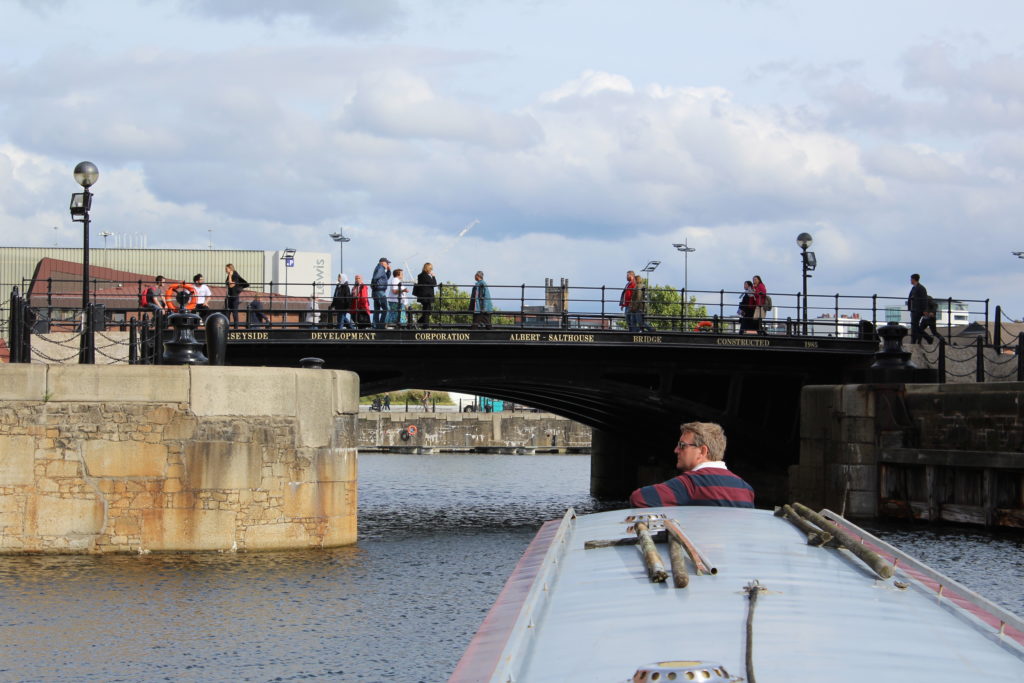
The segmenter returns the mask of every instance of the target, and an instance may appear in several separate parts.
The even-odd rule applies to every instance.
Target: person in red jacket
[[[727,468],[724,461],[726,439],[723,428],[716,423],[692,422],[681,425],[681,437],[676,446],[677,468],[683,471],[680,475],[663,483],[638,488],[630,495],[630,506],[635,507],[652,507],[686,505],[741,507],[754,508],[754,491],[750,485]]]
[[[361,329],[364,329],[370,326],[370,309],[369,288],[364,283],[362,275],[355,275],[355,283],[352,289],[352,314],[357,327]]]

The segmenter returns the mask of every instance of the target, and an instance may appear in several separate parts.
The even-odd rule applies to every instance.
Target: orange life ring
[[[414,436],[418,433],[418,428],[414,425],[409,425],[406,429],[406,430],[410,436]]]
[[[192,293],[184,308],[189,311],[194,310],[197,304],[197,289],[191,284],[182,282],[173,284],[168,288],[164,294],[164,299],[168,309],[174,311],[178,311],[178,304],[175,294],[180,289],[184,289]]]
[[[713,328],[713,323],[710,321],[700,321],[695,324],[696,331],[705,332],[711,331]]]

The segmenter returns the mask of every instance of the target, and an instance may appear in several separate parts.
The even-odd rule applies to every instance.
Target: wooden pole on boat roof
[[[798,513],[823,529],[827,530],[844,547],[870,567],[877,575],[884,579],[892,578],[894,572],[893,567],[877,553],[867,548],[858,540],[818,513],[798,502],[794,502],[792,506]]]
[[[639,540],[639,545],[650,581],[660,583],[665,582],[667,578],[667,574],[660,556],[656,548],[647,524],[638,521],[635,526],[636,534]]]
[[[679,543],[683,546],[693,562],[698,575],[705,573],[713,575],[719,571],[709,563],[688,538],[674,520],[667,518],[664,521],[665,527],[670,539],[674,538]]]
[[[808,545],[819,546],[827,543],[832,540],[832,536],[826,531],[819,529],[798,514],[790,505],[787,504],[781,507],[777,507],[774,512],[775,516],[782,516],[788,520],[801,531],[806,535]]]
[[[685,564],[683,545],[676,540],[674,536],[668,536],[668,542],[671,568],[673,576],[673,583],[676,588],[684,588],[688,585],[689,577]]]

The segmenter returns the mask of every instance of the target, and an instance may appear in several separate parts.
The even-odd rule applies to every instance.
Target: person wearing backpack
[[[140,300],[141,307],[155,314],[165,312],[167,308],[164,296],[164,284],[165,278],[159,274],[155,279],[155,284],[147,288],[143,293]]]

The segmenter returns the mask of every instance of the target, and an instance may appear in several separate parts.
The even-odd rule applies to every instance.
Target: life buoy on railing
[[[695,324],[695,330],[699,332],[710,332],[713,328],[713,323],[710,321],[700,321]]]
[[[407,433],[411,436],[415,436],[418,432],[418,428],[414,425],[409,425],[406,429]]]
[[[410,436],[407,430],[403,429],[400,433],[400,438],[404,441],[405,441],[409,440]]]
[[[178,311],[179,307],[176,295],[178,291],[183,289],[190,293],[189,299],[185,304],[184,308],[189,311],[194,310],[197,304],[197,289],[191,284],[182,282],[173,284],[165,291],[164,298],[168,309],[172,311]]]

